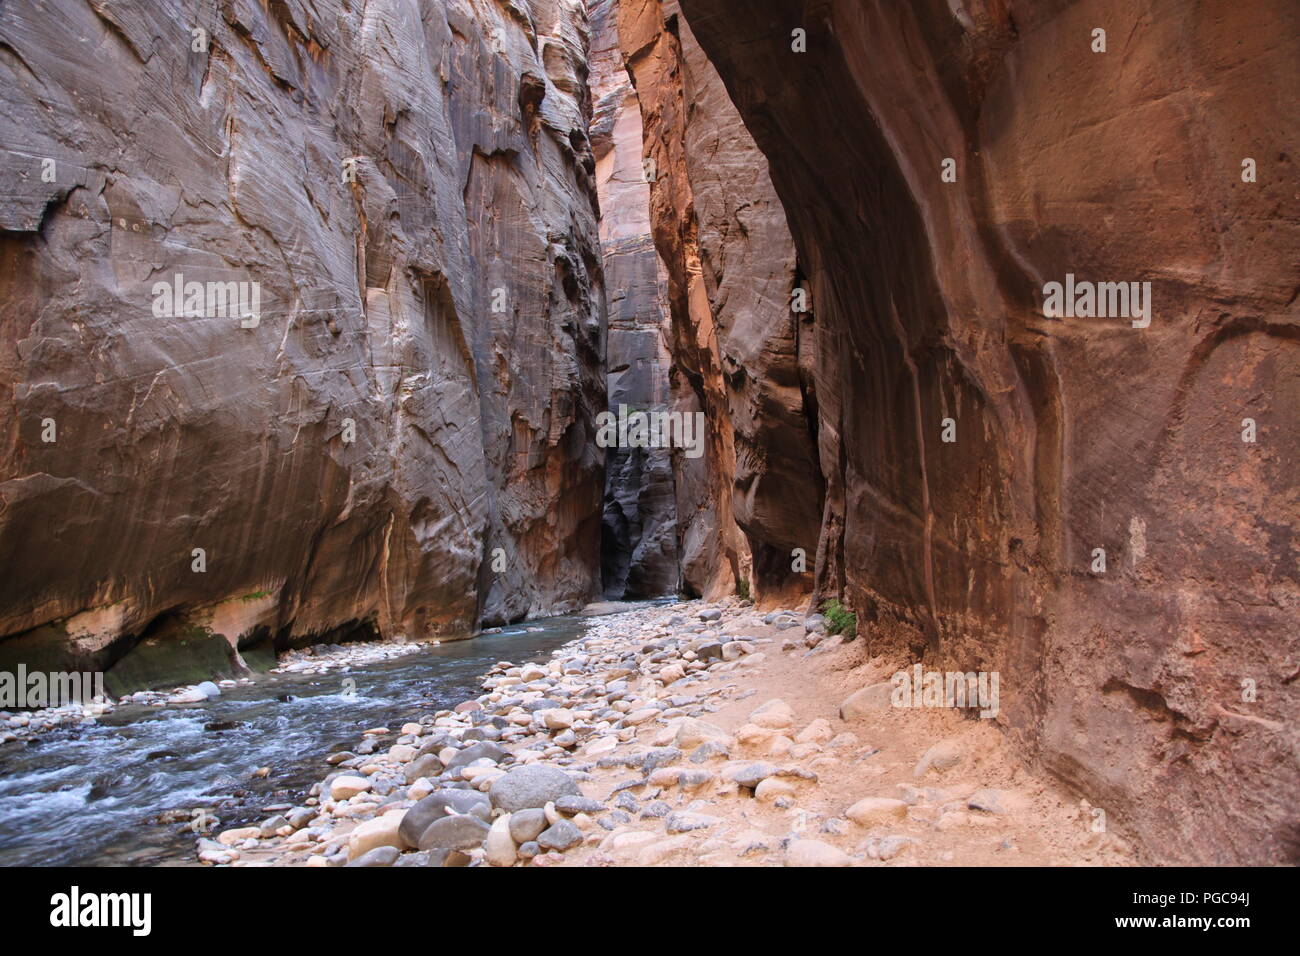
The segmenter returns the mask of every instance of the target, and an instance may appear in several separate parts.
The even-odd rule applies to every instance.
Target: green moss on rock
[[[106,673],[105,682],[109,692],[119,696],[140,690],[161,689],[208,680],[237,676],[239,671],[231,646],[224,636],[214,633],[207,628],[180,622],[169,622],[140,641]]]

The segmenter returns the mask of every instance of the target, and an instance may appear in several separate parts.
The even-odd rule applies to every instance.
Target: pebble
[[[370,790],[371,786],[369,781],[361,777],[344,775],[335,778],[330,784],[330,795],[333,800],[338,801],[345,800]]]
[[[217,836],[217,842],[223,846],[228,847],[237,845],[251,838],[255,839],[261,835],[258,827],[244,827],[225,831]]]
[[[835,733],[831,726],[829,721],[823,718],[818,718],[807,725],[794,739],[799,743],[811,743],[824,744],[829,742],[835,737]]]
[[[642,808],[640,815],[642,819],[653,819],[666,817],[672,812],[672,808],[667,802],[661,801],[655,801]]]
[[[543,809],[531,808],[517,811],[507,815],[509,819],[510,835],[516,844],[523,844],[536,840],[543,830],[547,828],[549,822]]]
[[[751,790],[757,787],[762,781],[776,772],[776,767],[770,764],[762,763],[751,763],[744,765],[730,768],[723,773],[724,778],[733,781],[738,785]]]
[[[794,784],[785,779],[774,777],[768,777],[759,782],[754,791],[755,798],[762,802],[774,802],[782,797],[794,795],[796,788]]]
[[[460,750],[445,766],[445,771],[450,772],[483,761],[494,765],[508,756],[508,751],[497,743],[486,741],[480,741]]]
[[[283,835],[279,831],[284,830],[286,834],[293,829],[290,825],[287,818],[281,815],[275,815],[262,822],[259,827],[259,835],[263,838],[268,838],[277,835]]]
[[[707,828],[714,826],[722,822],[720,818],[699,813],[683,812],[677,812],[668,814],[666,821],[666,828],[668,833],[684,833]]]
[[[492,783],[489,793],[493,805],[507,812],[543,806],[561,796],[570,795],[581,796],[581,792],[573,778],[560,769],[547,766],[525,766],[512,769]]]
[[[777,730],[783,730],[792,726],[794,722],[794,712],[785,701],[778,699],[773,699],[756,708],[749,716],[749,722],[759,727]]]
[[[722,659],[726,661],[734,661],[745,655],[753,653],[755,647],[752,643],[745,641],[731,641],[722,645],[721,652]]]
[[[1003,791],[990,788],[983,788],[971,794],[966,803],[967,809],[998,815],[1002,815],[1008,813],[1014,801],[1008,799],[1008,795]]]
[[[877,859],[887,861],[897,856],[917,841],[908,837],[894,835],[883,837],[871,837],[861,847],[871,859]]]
[[[486,837],[490,828],[488,824],[476,816],[465,814],[456,814],[436,820],[425,828],[419,839],[418,848],[422,850],[464,850],[479,847]]]
[[[437,755],[431,754],[426,754],[409,763],[403,774],[403,778],[408,785],[422,778],[433,778],[438,776],[445,770],[444,765]]]
[[[345,865],[349,867],[386,867],[394,865],[400,856],[400,851],[394,846],[380,846],[365,853],[360,856],[350,860]]]
[[[947,739],[935,744],[926,751],[914,769],[914,776],[920,778],[933,771],[941,773],[954,767],[961,762],[963,755],[961,747],[955,740]]]
[[[693,718],[685,718],[678,724],[673,740],[674,746],[683,751],[691,750],[709,744],[721,745],[724,749],[732,744],[732,739],[728,733],[715,725]]]
[[[704,743],[694,749],[689,758],[692,763],[702,763],[717,759],[730,759],[730,747],[717,740]]]
[[[785,865],[791,867],[844,867],[852,865],[852,859],[843,851],[826,842],[810,839],[792,840],[786,850]]]
[[[564,851],[582,842],[583,837],[578,827],[572,822],[565,820],[560,820],[549,827],[538,836],[537,843],[542,847],[553,850]]]
[[[555,809],[562,813],[572,815],[580,813],[599,813],[605,810],[605,805],[596,800],[579,795],[565,794],[557,798],[554,802]]]
[[[403,808],[389,812],[360,824],[351,831],[348,840],[348,858],[354,860],[379,847],[393,847],[399,852],[412,846],[401,834],[401,824],[408,811]]]
[[[910,806],[902,800],[879,797],[867,797],[856,802],[844,812],[844,816],[861,826],[868,827],[895,822],[905,817]]]
[[[873,684],[863,688],[851,695],[842,702],[839,709],[839,716],[842,721],[855,721],[879,714],[890,708],[892,700],[893,685],[889,680]]]
[[[517,845],[512,836],[511,827],[511,814],[506,813],[496,819],[492,824],[484,843],[485,858],[490,865],[505,867],[513,865],[517,859]]]

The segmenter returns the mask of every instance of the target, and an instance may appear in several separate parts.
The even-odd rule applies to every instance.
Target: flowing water
[[[221,829],[263,819],[271,806],[301,802],[307,789],[331,769],[322,761],[330,752],[355,747],[365,729],[384,725],[396,732],[401,723],[480,694],[481,675],[500,659],[516,663],[547,658],[550,651],[582,635],[589,617],[562,616],[505,628],[502,633],[423,648],[401,658],[313,676],[268,673],[249,686],[233,687],[205,705],[121,706],[95,724],[64,725],[31,740],[0,745],[0,865],[120,865],[194,863],[195,834],[179,822],[154,823],[161,811],[213,808]],[[257,780],[251,772],[269,766],[270,777]],[[231,729],[204,729],[216,723]]]

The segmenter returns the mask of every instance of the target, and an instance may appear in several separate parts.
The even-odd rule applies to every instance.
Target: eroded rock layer
[[[1176,3],[835,0],[682,0],[684,15],[766,157],[814,296],[819,457],[827,489],[816,573],[821,594],[843,593],[869,639],[908,645],[934,663],[1002,672],[1002,722],[1017,741],[1140,841],[1152,859],[1210,863],[1295,860],[1297,851],[1297,630],[1295,406],[1300,387],[1295,296],[1300,248],[1295,170],[1300,13],[1293,3]],[[1044,285],[1071,276],[1094,282],[1151,282],[1151,324],[1136,316],[1044,317]],[[1256,181],[1242,181],[1246,158],[1258,167]]]
[[[139,644],[175,639],[285,642],[355,634],[464,636],[484,624],[576,607],[597,592],[603,460],[594,442],[594,415],[604,408],[604,292],[588,121],[586,13],[578,0],[481,0],[184,4],[151,0],[46,4],[17,0],[0,9],[4,196],[0,196],[0,441],[4,442],[0,495],[0,651],[7,661],[105,667]],[[200,294],[192,315],[161,300],[156,283],[251,283],[236,315]]]

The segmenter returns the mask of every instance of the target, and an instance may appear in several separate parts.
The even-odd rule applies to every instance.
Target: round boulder
[[[520,767],[510,770],[492,784],[489,793],[492,805],[510,813],[521,810],[541,807],[566,795],[583,796],[577,784],[566,772],[553,767],[534,765]]]
[[[408,846],[418,846],[424,832],[432,823],[447,817],[449,813],[468,814],[487,821],[491,814],[491,805],[487,795],[474,790],[448,789],[436,792],[420,800],[408,810],[401,822],[399,833]]]
[[[421,836],[418,849],[423,850],[463,850],[475,848],[482,844],[490,831],[489,825],[478,817],[469,815],[452,815],[433,822],[426,828]]]

